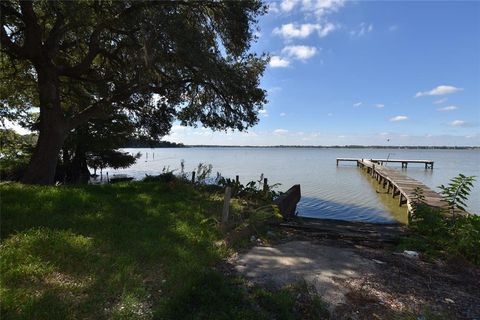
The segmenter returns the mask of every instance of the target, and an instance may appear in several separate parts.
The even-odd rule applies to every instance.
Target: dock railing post
[[[229,215],[229,211],[231,195],[231,187],[227,186],[225,189],[224,202],[222,213],[222,225],[225,226],[228,222]]]

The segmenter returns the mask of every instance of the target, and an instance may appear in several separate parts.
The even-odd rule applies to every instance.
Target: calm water
[[[340,157],[365,158],[386,158],[390,152],[390,158],[405,159],[430,159],[436,162],[433,170],[425,170],[423,164],[410,164],[404,172],[409,176],[421,181],[431,188],[438,190],[437,185],[449,183],[449,179],[459,174],[480,176],[480,151],[461,150],[347,149],[293,148],[194,148],[124,149],[132,153],[141,152],[142,156],[133,167],[121,170],[106,170],[111,174],[127,174],[139,179],[148,174],[152,175],[161,173],[162,168],[179,169],[181,159],[185,160],[185,171],[192,172],[199,162],[213,164],[213,176],[219,171],[223,176],[233,178],[239,174],[241,183],[259,179],[262,172],[270,183],[282,183],[278,190],[284,191],[294,184],[301,184],[302,199],[298,206],[299,214],[305,216],[386,223],[396,221],[406,222],[406,209],[398,207],[398,199],[393,200],[381,190],[379,186],[357,167],[355,163],[342,163],[337,168],[335,158]],[[469,212],[480,213],[480,183],[476,182],[468,203]],[[401,169],[399,164],[388,164],[388,166]]]

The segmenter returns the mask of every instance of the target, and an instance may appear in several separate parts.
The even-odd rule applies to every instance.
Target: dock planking
[[[438,193],[434,191],[422,183],[403,174],[396,169],[388,168],[372,160],[359,159],[357,162],[357,166],[366,169],[369,174],[381,184],[385,188],[387,189],[387,193],[391,192],[393,198],[399,196],[399,206],[406,204],[410,212],[411,208],[411,204],[414,199],[414,192],[416,188],[421,188],[425,198],[424,203],[430,207],[441,208],[445,207],[447,204]]]
[[[419,164],[423,164],[425,165],[425,169],[433,169],[434,161],[432,160],[422,160],[400,159],[384,159],[378,158],[376,159],[369,159],[369,161],[378,164],[382,165],[386,163],[401,163],[402,167],[403,168],[407,168],[409,163]],[[360,159],[354,158],[337,158],[336,161],[338,167],[339,163],[340,162],[356,162]]]

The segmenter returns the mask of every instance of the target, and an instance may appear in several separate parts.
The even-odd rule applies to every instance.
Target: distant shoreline
[[[353,145],[339,146],[319,146],[287,145],[263,146],[239,145],[240,146],[230,145],[182,145],[173,147],[174,148],[289,148],[310,149],[314,148],[323,149],[398,149],[421,150],[480,150],[480,146],[374,146]],[[150,148],[147,146],[128,147],[123,147],[126,148]],[[173,148],[170,146],[158,146],[153,148]]]

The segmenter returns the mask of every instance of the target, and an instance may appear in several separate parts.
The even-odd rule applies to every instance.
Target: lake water
[[[303,216],[385,223],[397,221],[405,222],[407,218],[405,206],[399,208],[397,197],[394,201],[390,195],[385,194],[378,184],[374,182],[352,162],[345,162],[336,167],[336,157],[367,158],[386,158],[390,152],[390,158],[403,159],[426,159],[435,161],[433,170],[425,169],[423,164],[409,164],[407,169],[402,169],[405,174],[420,181],[436,191],[439,184],[447,184],[451,178],[461,173],[480,177],[480,150],[423,150],[401,149],[333,149],[311,148],[255,148],[194,147],[190,148],[130,149],[123,150],[132,153],[140,152],[142,156],[135,165],[127,169],[115,170],[108,169],[109,174],[127,174],[141,180],[146,174],[153,175],[160,174],[163,168],[179,169],[181,160],[185,160],[185,172],[192,172],[200,162],[213,165],[212,176],[219,172],[225,177],[233,178],[239,174],[241,184],[258,179],[262,173],[268,178],[269,184],[282,183],[278,190],[284,191],[295,184],[301,184],[302,198],[298,206],[298,213]],[[477,180],[468,201],[468,211],[480,214],[480,184]],[[389,163],[389,167],[401,169],[401,165]]]

